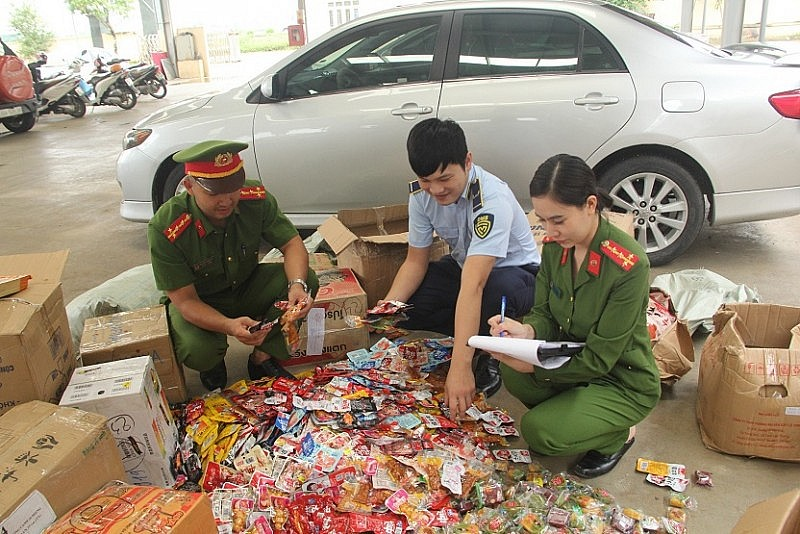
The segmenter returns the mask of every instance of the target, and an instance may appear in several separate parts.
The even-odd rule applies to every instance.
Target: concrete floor
[[[0,255],[41,252],[65,249],[71,250],[62,282],[66,301],[134,266],[149,263],[144,225],[122,220],[118,214],[119,190],[114,177],[114,166],[124,133],[141,117],[179,99],[223,86],[217,75],[210,83],[170,83],[168,97],[160,101],[145,96],[131,112],[108,107],[93,109],[82,119],[45,115],[28,134],[11,134],[0,127],[0,220],[1,224]],[[713,473],[714,488],[691,487],[686,491],[698,501],[698,510],[689,513],[689,533],[728,533],[747,507],[754,503],[800,486],[800,464],[724,455],[703,447],[695,417],[697,367],[672,386],[664,388],[661,402],[649,418],[639,425],[636,444],[614,471],[591,482],[610,491],[622,505],[637,508],[651,515],[664,515],[668,490],[648,484],[634,468],[637,457],[685,464],[690,473],[699,468]],[[652,275],[703,267],[759,291],[763,302],[800,306],[797,253],[800,248],[800,216],[777,220],[705,229],[695,244],[680,259],[667,266],[654,269]],[[233,341],[229,362],[230,381],[245,376],[246,348]],[[524,407],[503,390],[490,400],[518,419]],[[555,471],[565,470],[575,458],[536,458],[546,467]],[[195,372],[187,372],[191,394],[204,393]],[[698,333],[694,337],[697,361],[706,335]],[[236,68],[241,75],[252,73],[252,69]]]

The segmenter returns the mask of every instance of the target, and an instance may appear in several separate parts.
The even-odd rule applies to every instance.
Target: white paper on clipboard
[[[559,342],[549,342],[542,340],[535,340],[504,337],[480,336],[471,336],[468,341],[468,345],[475,348],[493,352],[506,354],[515,358],[545,369],[555,369],[563,365],[570,360],[570,356],[552,356],[543,361],[539,357],[539,349],[541,345],[548,344],[556,344]],[[584,344],[573,343],[568,344],[574,347],[580,347]]]

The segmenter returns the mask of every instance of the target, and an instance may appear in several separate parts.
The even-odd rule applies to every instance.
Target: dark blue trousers
[[[436,261],[430,263],[423,281],[408,303],[414,305],[407,313],[409,319],[398,325],[411,330],[428,330],[450,336],[454,335],[454,323],[456,302],[460,288],[462,269],[451,256],[447,255]],[[489,318],[499,313],[502,296],[507,296],[506,316],[512,318],[520,318],[529,312],[534,302],[535,278],[539,266],[525,265],[527,266],[494,268],[491,272],[484,289],[481,307],[480,335],[488,335],[489,329],[487,322]]]

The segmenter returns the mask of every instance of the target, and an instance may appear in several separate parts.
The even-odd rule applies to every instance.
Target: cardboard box
[[[84,365],[91,365],[147,355],[152,359],[168,401],[172,403],[184,402],[187,398],[187,390],[183,367],[176,359],[169,333],[166,310],[163,305],[144,308],[86,319],[80,345],[80,355]]]
[[[116,444],[106,425],[106,418],[101,415],[34,400],[11,408],[0,417],[0,470],[3,474],[3,481],[0,485],[0,532],[20,534],[38,534],[59,516],[78,504],[109,482],[125,476],[124,468],[117,452]]]
[[[732,534],[800,534],[800,488],[799,488],[755,504],[748,508],[745,513],[736,524],[732,530]]]
[[[318,273],[337,268],[332,260],[328,253],[309,253],[309,268],[315,272]],[[283,257],[279,252],[275,255],[267,255],[260,261],[263,263],[283,263]]]
[[[309,350],[309,336],[301,336],[299,348],[290,355],[290,359],[285,363],[287,367],[340,359],[346,356],[347,352],[360,348],[369,348],[370,341],[368,328],[364,327],[340,329],[327,330],[322,333],[321,341],[316,341],[312,338],[311,345],[319,348]]]
[[[14,275],[0,275],[0,297],[3,297],[14,294],[27,288],[31,276],[26,274],[18,274]]]
[[[40,400],[57,403],[76,364],[60,281],[69,251],[48,253],[5,256],[0,257],[0,273],[26,273],[32,275],[27,288],[0,300],[0,414],[14,406],[33,400]]]
[[[400,266],[406,258],[408,245],[408,208],[406,204],[360,209],[342,210],[325,221],[318,230],[336,255],[338,266],[352,269],[365,291],[369,308],[374,306],[378,300],[385,297]],[[449,249],[446,243],[436,237],[431,247],[431,260],[435,260],[448,253]]]
[[[61,517],[58,522],[46,530],[46,534],[72,534],[77,532],[103,534],[125,534],[139,532],[181,534],[216,533],[217,529],[210,500],[205,494],[160,488],[117,484],[106,487]]]
[[[767,458],[788,461],[800,461],[800,350],[790,348],[793,328],[800,323],[800,308],[770,304],[723,304],[713,316],[714,332],[705,340],[700,360],[696,412],[703,443],[710,449],[732,454]]]
[[[77,368],[64,393],[60,405],[76,407],[101,414],[107,417],[107,425],[117,443],[119,453],[130,483],[135,485],[174,486],[175,480],[170,468],[176,450],[178,435],[176,426],[150,356],[144,356]]]
[[[367,310],[367,296],[352,270],[348,268],[334,269],[329,270],[318,273],[320,287],[314,302],[313,309],[320,309],[324,311],[324,330],[333,330],[349,328],[348,316],[364,317]],[[307,335],[309,322],[305,320],[301,327],[301,336]]]
[[[634,219],[632,214],[628,213],[620,213],[604,211],[603,216],[613,224],[624,230],[629,235],[634,236]],[[541,251],[542,244],[547,232],[532,209],[527,215],[528,220],[538,248]]]
[[[352,322],[348,322],[349,317],[364,317],[367,309],[367,297],[352,270],[347,268],[342,268],[319,272],[320,287],[312,309],[300,329],[301,340],[297,350],[291,355],[287,365],[292,366],[337,359],[345,356],[348,351],[369,346],[369,332],[367,327],[351,327]]]

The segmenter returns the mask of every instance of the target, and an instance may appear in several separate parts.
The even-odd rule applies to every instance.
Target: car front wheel
[[[174,196],[184,191],[183,180],[185,176],[184,167],[183,163],[173,167],[167,176],[157,198],[158,202],[154,209],[157,209],[164,203]]]
[[[638,156],[615,164],[599,177],[600,183],[610,194],[614,202],[613,211],[625,211],[633,214],[635,235],[638,241],[646,251],[652,266],[666,265],[685,251],[694,241],[702,228],[705,212],[705,205],[703,195],[697,183],[686,168],[671,160],[657,156]]]

